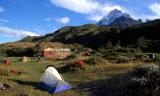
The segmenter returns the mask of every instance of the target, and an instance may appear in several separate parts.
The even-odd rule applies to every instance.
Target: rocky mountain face
[[[105,25],[110,26],[125,27],[125,28],[130,26],[142,23],[142,21],[138,20],[134,20],[129,14],[125,13],[124,13],[121,11],[116,9],[114,10],[113,10],[106,16],[101,19],[97,24],[97,25],[102,26],[107,26]]]

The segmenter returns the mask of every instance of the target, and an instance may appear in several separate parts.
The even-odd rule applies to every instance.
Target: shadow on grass
[[[58,72],[62,74],[68,72],[69,67],[67,66],[61,66],[63,67],[59,67],[57,68]]]
[[[35,82],[29,81],[25,81],[13,79],[10,79],[8,80],[13,81],[21,85],[27,86],[31,86],[35,88],[35,89],[39,89],[39,86],[40,82]]]
[[[89,96],[127,96],[124,93],[126,87],[128,83],[128,81],[130,77],[129,73],[125,73],[127,74],[123,74],[115,76],[116,77],[106,79],[98,80],[92,82],[81,84],[78,86],[78,88],[81,92],[82,90],[82,93],[89,92]]]

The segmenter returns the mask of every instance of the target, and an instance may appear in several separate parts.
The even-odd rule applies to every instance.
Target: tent
[[[67,90],[71,89],[72,88],[68,83],[64,81],[60,75],[54,67],[48,67],[45,71],[45,72],[42,77],[41,80],[40,88],[43,90],[47,91],[52,94]]]

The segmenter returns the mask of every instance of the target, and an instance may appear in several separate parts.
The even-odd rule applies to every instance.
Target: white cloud
[[[6,19],[0,19],[0,22],[7,23],[10,21]]]
[[[155,4],[151,4],[149,7],[151,10],[155,15],[149,17],[152,19],[156,19],[160,18],[160,3],[154,3]]]
[[[70,18],[68,17],[62,17],[64,18],[59,18],[55,20],[57,22],[62,24],[66,24],[70,22]]]
[[[55,19],[51,17],[48,17],[44,19],[45,21],[52,22],[57,22],[62,24],[66,24],[70,22],[70,18],[68,17],[64,17]]]
[[[40,35],[33,32],[23,30],[10,28],[8,27],[0,27],[0,35],[8,37],[22,36],[38,36]]]
[[[111,10],[116,9],[122,10],[123,8],[121,6],[110,4],[106,3],[108,4],[102,4],[97,1],[99,0],[50,0],[53,5],[67,9],[74,12],[83,14],[87,15],[87,19],[94,20],[92,21],[97,21],[103,17],[104,16],[108,14]]]
[[[91,0],[51,0],[51,3],[55,5],[69,10],[80,13],[85,14],[91,13],[92,11],[96,10],[99,5],[99,3],[95,1]]]
[[[98,21],[103,18],[103,16],[97,15],[91,15],[86,18],[89,19],[87,20]]]
[[[48,21],[50,22],[55,20],[51,17],[48,17],[43,20]]]
[[[4,12],[6,10],[4,8],[0,6],[0,12]]]
[[[10,21],[5,19],[0,19],[0,25],[4,25],[2,24],[7,23]]]

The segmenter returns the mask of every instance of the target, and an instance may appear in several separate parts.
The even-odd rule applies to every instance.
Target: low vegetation
[[[126,90],[126,92],[125,92],[127,96],[159,96],[160,94],[160,67],[158,65],[148,64],[147,65],[143,65],[136,67],[134,71],[133,71],[131,75],[132,75],[128,83]]]
[[[0,91],[1,96],[17,96],[21,95],[32,96],[52,96],[52,95],[46,92],[40,90],[38,87],[40,80],[41,77],[44,72],[45,68],[48,64],[54,64],[62,75],[64,79],[74,87],[74,89],[56,94],[53,96],[81,96],[85,95],[90,96],[92,94],[96,94],[95,92],[91,90],[85,91],[85,87],[86,88],[92,89],[95,83],[102,87],[105,84],[102,84],[95,81],[97,81],[105,79],[107,80],[108,79],[124,73],[126,73],[130,70],[135,66],[137,65],[133,64],[120,64],[116,65],[116,64],[113,65],[109,63],[104,59],[104,60],[99,59],[95,57],[88,58],[84,59],[80,58],[85,62],[85,60],[88,61],[83,70],[75,69],[78,71],[72,72],[72,70],[76,70],[71,68],[70,71],[65,71],[64,73],[63,69],[69,61],[67,60],[58,61],[54,60],[47,60],[44,62],[37,62],[35,59],[37,58],[31,58],[31,61],[27,63],[28,62],[23,63],[23,62],[18,60],[21,58],[13,57],[9,58],[7,58],[12,60],[12,65],[6,65],[0,64],[0,68],[3,69],[0,74],[0,82],[9,84],[11,87],[10,89],[2,91]],[[78,58],[76,59],[71,59],[71,61],[79,61]],[[21,74],[17,74],[17,72],[21,72]],[[95,90],[100,90],[99,88]],[[91,85],[89,84],[87,83],[91,83]],[[6,69],[8,70],[4,70],[4,69]]]

